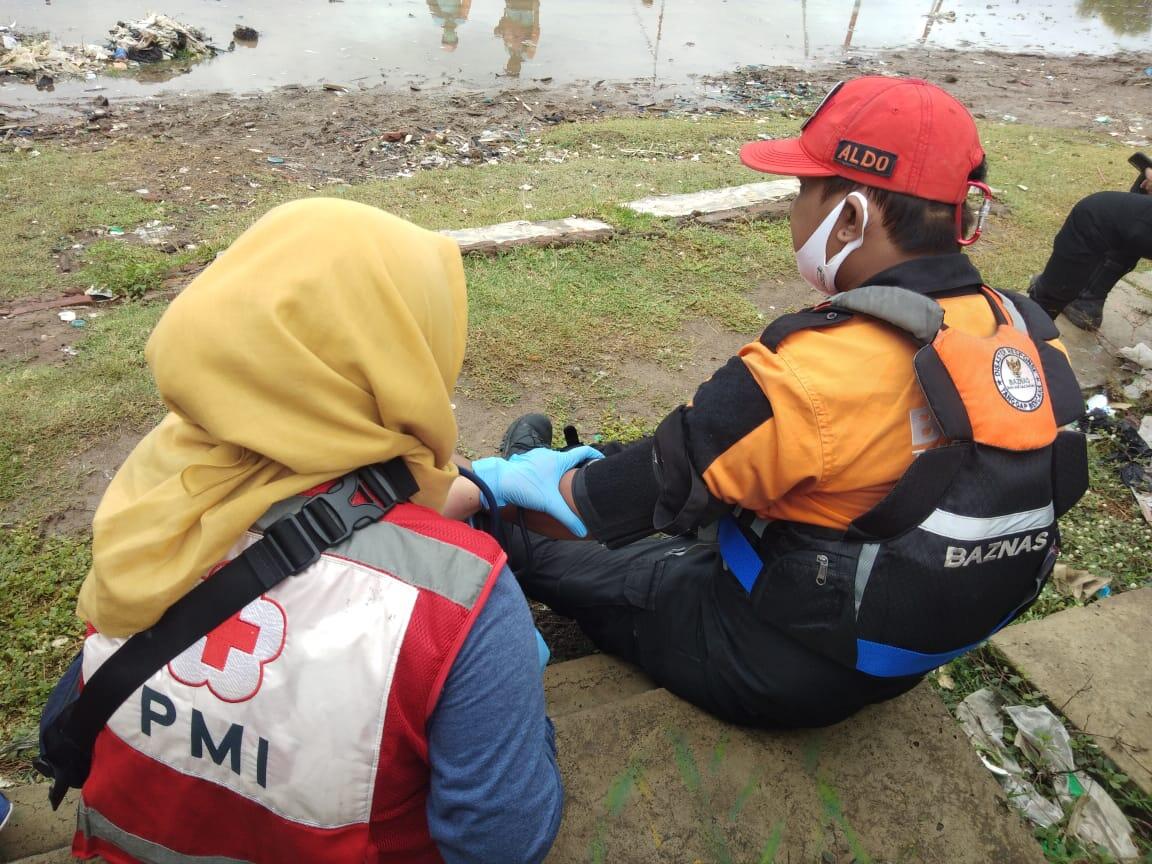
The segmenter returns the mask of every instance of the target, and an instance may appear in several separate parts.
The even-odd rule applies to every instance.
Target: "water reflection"
[[[1079,0],[1077,11],[1080,16],[1086,18],[1097,17],[1118,35],[1138,35],[1152,31],[1152,0]]]
[[[433,19],[442,27],[441,40],[441,48],[445,51],[451,52],[456,50],[459,40],[457,29],[460,23],[466,21],[470,10],[471,0],[426,0]]]
[[[535,56],[540,34],[539,16],[540,0],[505,0],[504,14],[494,30],[494,35],[501,37],[508,55],[504,74],[508,77],[519,78],[524,59],[531,59]]]

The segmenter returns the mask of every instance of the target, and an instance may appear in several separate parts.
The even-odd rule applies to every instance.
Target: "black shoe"
[[[526,452],[541,447],[550,448],[552,444],[552,423],[546,415],[538,413],[530,413],[517,418],[508,428],[500,444],[500,453],[503,458],[508,458],[513,455]]]
[[[1074,326],[1087,331],[1095,331],[1100,328],[1102,321],[1104,301],[1088,300],[1081,298],[1071,302],[1063,310],[1064,315]]]

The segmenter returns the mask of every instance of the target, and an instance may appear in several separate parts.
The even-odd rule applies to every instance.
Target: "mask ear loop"
[[[964,202],[959,203],[956,210],[957,242],[962,247],[968,247],[975,243],[981,235],[995,197],[988,185],[979,181],[968,181],[968,189],[975,188],[982,192],[984,199],[978,211],[976,222],[972,235],[966,239],[963,235],[963,222]]]

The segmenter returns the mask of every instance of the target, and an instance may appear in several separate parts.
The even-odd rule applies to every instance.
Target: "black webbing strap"
[[[54,780],[49,798],[55,810],[69,788],[82,786],[90,771],[92,751],[97,737],[118,708],[163,666],[277,584],[315,564],[324,551],[347,539],[354,531],[379,521],[398,503],[408,500],[418,490],[414,478],[402,459],[363,468],[336,481],[329,490],[309,498],[299,511],[281,518],[266,529],[265,535],[171,606],[155,625],[130,637],[86,682],[81,693],[44,732],[43,752],[35,763],[37,769]]]

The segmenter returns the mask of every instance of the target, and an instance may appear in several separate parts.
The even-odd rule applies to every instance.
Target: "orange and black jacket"
[[[771,578],[744,585],[770,619],[795,602],[772,594],[788,579],[806,580],[796,561],[811,561],[820,607],[853,619],[847,623],[799,621],[799,628],[815,640],[813,648],[869,672],[856,625],[872,616],[917,617],[922,622],[896,640],[933,657],[976,641],[1017,613],[1047,575],[1031,572],[1052,565],[1043,559],[1034,566],[1023,558],[964,570],[969,586],[946,563],[981,546],[917,543],[914,548],[883,547],[878,553],[870,544],[906,534],[917,520],[933,512],[946,488],[935,489],[931,495],[908,495],[908,485],[924,489],[957,471],[985,500],[963,500],[964,483],[956,483],[948,507],[1002,524],[1001,513],[1030,512],[1022,501],[1052,501],[1052,453],[1038,442],[1035,458],[1012,453],[1010,421],[995,420],[1003,437],[974,455],[940,427],[941,407],[930,405],[913,360],[921,347],[906,332],[868,316],[822,306],[778,319],[698,389],[692,403],[673,411],[652,438],[586,467],[576,477],[574,497],[591,534],[612,546],[653,532],[682,533],[736,511],[745,529],[756,523],[756,536],[748,535],[760,559],[758,571]],[[935,299],[953,336],[994,337],[1006,321],[1003,305],[984,289],[979,273],[961,253],[908,261],[867,280],[868,285],[895,286]],[[1060,423],[1068,423],[1081,403],[1056,332],[1042,311],[1024,298],[1004,301],[1029,317],[1028,337],[1059,384]],[[926,578],[941,577],[941,589],[910,609],[905,594],[881,601],[886,580],[860,583],[862,555],[885,566],[920,570]],[[946,605],[971,600],[973,612],[951,628]],[[992,363],[974,358],[969,364],[973,381],[987,378],[991,389]],[[1047,531],[1039,560],[1056,554],[1056,530]],[[918,478],[892,494],[918,460]],[[843,596],[829,603],[838,568]],[[1055,436],[1054,398],[1043,405]],[[867,587],[874,602],[861,606],[861,592]],[[994,570],[1018,573],[1017,579],[1002,578]],[[1081,459],[1069,471],[1079,477]]]

